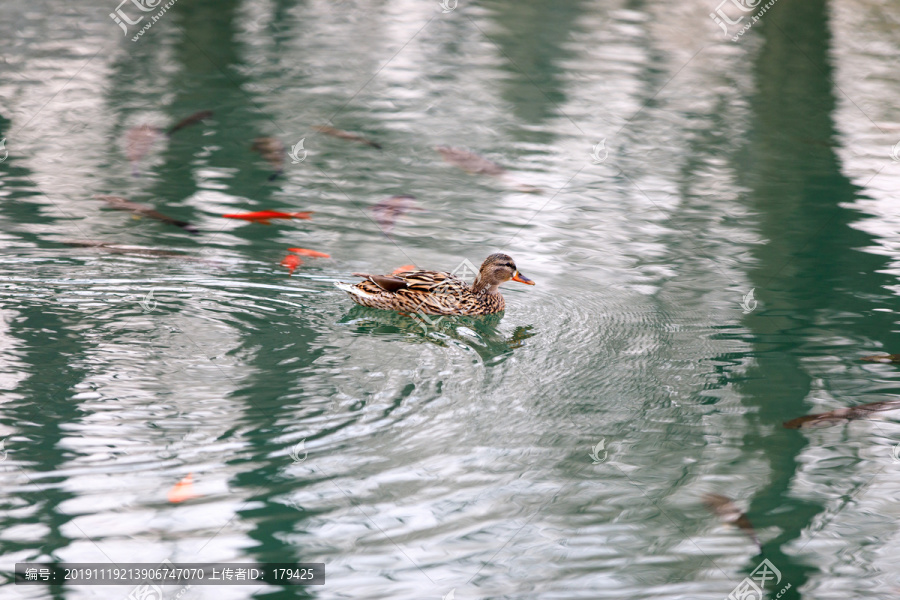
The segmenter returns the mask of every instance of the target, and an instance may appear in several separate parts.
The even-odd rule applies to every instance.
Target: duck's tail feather
[[[338,288],[354,296],[362,298],[371,298],[375,297],[374,295],[364,291],[360,289],[354,284],[347,283],[343,282],[335,282],[334,285]]]

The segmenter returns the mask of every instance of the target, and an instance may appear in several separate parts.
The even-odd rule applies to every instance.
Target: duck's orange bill
[[[517,270],[512,278],[513,282],[514,281],[529,285],[535,285],[535,282],[521,275]]]
[[[200,496],[193,491],[192,482],[192,474],[189,474],[173,486],[169,491],[167,495],[168,501],[172,503],[179,503],[191,499],[199,497]]]
[[[288,248],[288,251],[298,254],[302,256],[314,257],[323,258],[330,258],[329,254],[324,253],[313,250],[301,248]]]
[[[415,265],[406,265],[399,267],[392,271],[391,275],[396,275],[399,273],[411,271],[415,271],[416,269]]]

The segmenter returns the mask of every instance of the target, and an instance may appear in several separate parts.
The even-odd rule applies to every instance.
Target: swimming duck
[[[530,285],[535,283],[519,273],[511,257],[502,253],[496,253],[487,257],[480,268],[479,273],[472,285],[450,273],[422,270],[405,271],[390,275],[371,275],[363,273],[353,273],[366,280],[357,284],[337,282],[336,286],[350,294],[352,300],[358,304],[369,307],[403,312],[436,315],[482,315],[500,312],[505,309],[505,302],[498,289],[499,285],[510,280]]]

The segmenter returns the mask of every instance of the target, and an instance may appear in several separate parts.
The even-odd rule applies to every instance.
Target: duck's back
[[[380,285],[376,282],[378,278],[369,279],[352,286],[340,285],[341,289],[348,291],[355,302],[368,307],[412,313],[419,313],[431,315],[477,315],[488,314],[504,310],[505,304],[501,295],[495,294],[476,296],[466,282],[449,273],[435,271],[417,270],[398,273],[393,275]]]

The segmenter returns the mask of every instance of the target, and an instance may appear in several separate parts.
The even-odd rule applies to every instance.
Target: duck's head
[[[515,264],[511,257],[502,253],[496,253],[487,257],[480,268],[479,274],[475,281],[474,288],[478,291],[486,289],[492,292],[501,284],[511,280],[530,285],[534,285],[533,281],[519,273]]]

